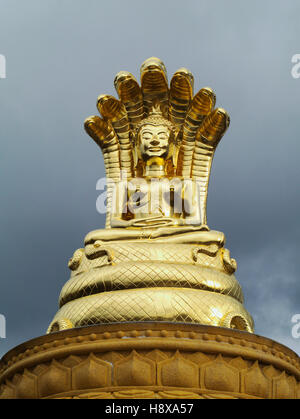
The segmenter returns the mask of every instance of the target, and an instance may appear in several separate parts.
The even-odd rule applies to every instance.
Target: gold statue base
[[[0,399],[13,398],[30,398],[45,399],[49,398],[90,399],[96,398],[113,399],[168,399],[190,399],[233,398],[252,399],[256,398],[269,399],[300,399],[300,359],[293,351],[282,345],[269,339],[246,332],[219,327],[177,323],[129,323],[109,324],[77,328],[50,334],[26,342],[7,353],[0,362]]]
[[[224,246],[225,238],[223,233],[215,231],[202,231],[192,226],[183,230],[166,228],[155,230],[97,230],[88,234],[85,240],[85,249],[77,249],[69,263],[72,273],[69,281],[63,286],[59,301],[60,308],[48,328],[48,333],[86,326],[124,322],[160,322],[189,323],[232,328],[250,332],[254,331],[253,319],[243,305],[244,299],[241,287],[235,277],[236,261],[230,257],[230,253]],[[138,236],[149,234],[152,238],[142,238]]]

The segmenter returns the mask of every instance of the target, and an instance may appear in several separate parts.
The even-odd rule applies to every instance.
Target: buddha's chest
[[[191,212],[193,205],[196,205],[196,198],[197,194],[194,185],[190,182],[189,184],[183,182],[179,179],[171,180],[165,178],[163,179],[151,179],[150,181],[142,179],[128,185],[127,190],[127,201],[128,209],[131,213],[154,214],[162,214],[166,216],[176,215],[180,215],[187,212]]]

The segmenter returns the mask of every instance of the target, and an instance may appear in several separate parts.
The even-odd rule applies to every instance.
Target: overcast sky
[[[218,148],[213,165],[208,204],[208,222],[210,227],[224,232],[227,238],[227,246],[238,263],[237,277],[243,288],[247,308],[254,318],[257,334],[277,340],[300,353],[300,340],[292,337],[291,317],[300,311],[299,253],[300,211],[299,185],[300,79],[294,79],[291,74],[293,54],[300,54],[300,0],[186,0],[109,0],[0,0],[0,54],[5,55],[7,64],[7,79],[0,79],[0,118],[1,248],[0,311],[7,319],[7,338],[0,340],[0,355],[26,340],[44,334],[57,309],[59,292],[69,276],[67,262],[75,249],[82,247],[84,236],[90,231],[104,226],[104,218],[96,212],[96,181],[105,174],[101,152],[83,131],[83,120],[96,112],[96,98],[101,93],[115,94],[113,84],[115,74],[121,70],[128,70],[138,77],[141,63],[150,56],[157,56],[165,62],[170,77],[180,67],[187,67],[195,75],[195,91],[208,85],[216,91],[217,105],[225,108],[231,116],[231,126]]]

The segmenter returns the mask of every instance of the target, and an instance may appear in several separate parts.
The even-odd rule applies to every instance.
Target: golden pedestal
[[[29,341],[10,351],[2,360],[0,366],[0,398],[75,398],[139,399],[154,398],[163,399],[260,398],[267,399],[287,398],[291,399],[300,398],[300,359],[294,352],[284,346],[269,339],[245,332],[211,326],[167,323],[148,323],[144,322],[102,325],[79,328],[51,334]]]

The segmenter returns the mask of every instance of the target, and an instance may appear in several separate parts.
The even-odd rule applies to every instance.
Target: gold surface
[[[108,184],[107,218],[106,227],[132,227],[135,219],[140,218],[139,227],[148,227],[151,220],[151,227],[158,227],[163,223],[174,226],[192,224],[206,226],[206,208],[207,192],[212,161],[216,147],[229,126],[229,116],[223,108],[215,108],[216,97],[211,88],[203,88],[193,97],[193,75],[183,67],[175,73],[168,88],[166,68],[158,58],[152,57],[143,63],[141,69],[141,87],[129,72],[120,72],[115,79],[115,86],[120,99],[117,99],[110,95],[99,95],[97,106],[102,117],[92,116],[86,119],[85,124],[86,131],[102,149],[107,177],[118,185],[124,172],[128,180],[140,178],[149,184],[147,189],[151,190],[150,178],[167,178],[189,179],[199,186],[199,194],[194,194],[190,207],[196,210],[194,216],[188,216],[183,211],[175,216],[171,205],[165,204],[156,215],[156,224],[153,219],[154,215],[149,211],[142,214],[133,213],[129,211],[125,214],[116,212],[112,214],[112,185]],[[126,196],[124,204],[120,203],[121,208],[131,197]]]
[[[69,330],[44,336],[27,342],[12,350],[0,361],[0,399],[58,398],[77,399],[137,399],[150,398],[167,399],[300,399],[300,359],[294,352],[284,346],[269,339],[252,334],[224,328],[186,324],[139,322],[92,326]]]
[[[196,323],[240,329],[253,332],[253,320],[243,306],[243,296],[241,288],[234,275],[237,266],[225,246],[224,233],[210,230],[207,224],[206,208],[207,192],[214,151],[229,125],[229,117],[223,108],[215,108],[216,96],[210,87],[203,88],[193,95],[194,76],[186,69],[181,68],[173,76],[169,85],[165,66],[159,58],[151,57],[142,64],[140,86],[131,73],[123,71],[117,74],[114,83],[119,99],[109,95],[99,95],[96,105],[101,115],[89,117],[85,122],[85,129],[102,150],[107,175],[107,189],[106,228],[90,232],[85,239],[84,248],[76,250],[69,263],[71,277],[62,290],[59,301],[60,309],[49,326],[48,332],[102,323],[157,321]],[[126,181],[132,186],[124,189]],[[136,201],[137,193],[141,198]]]

